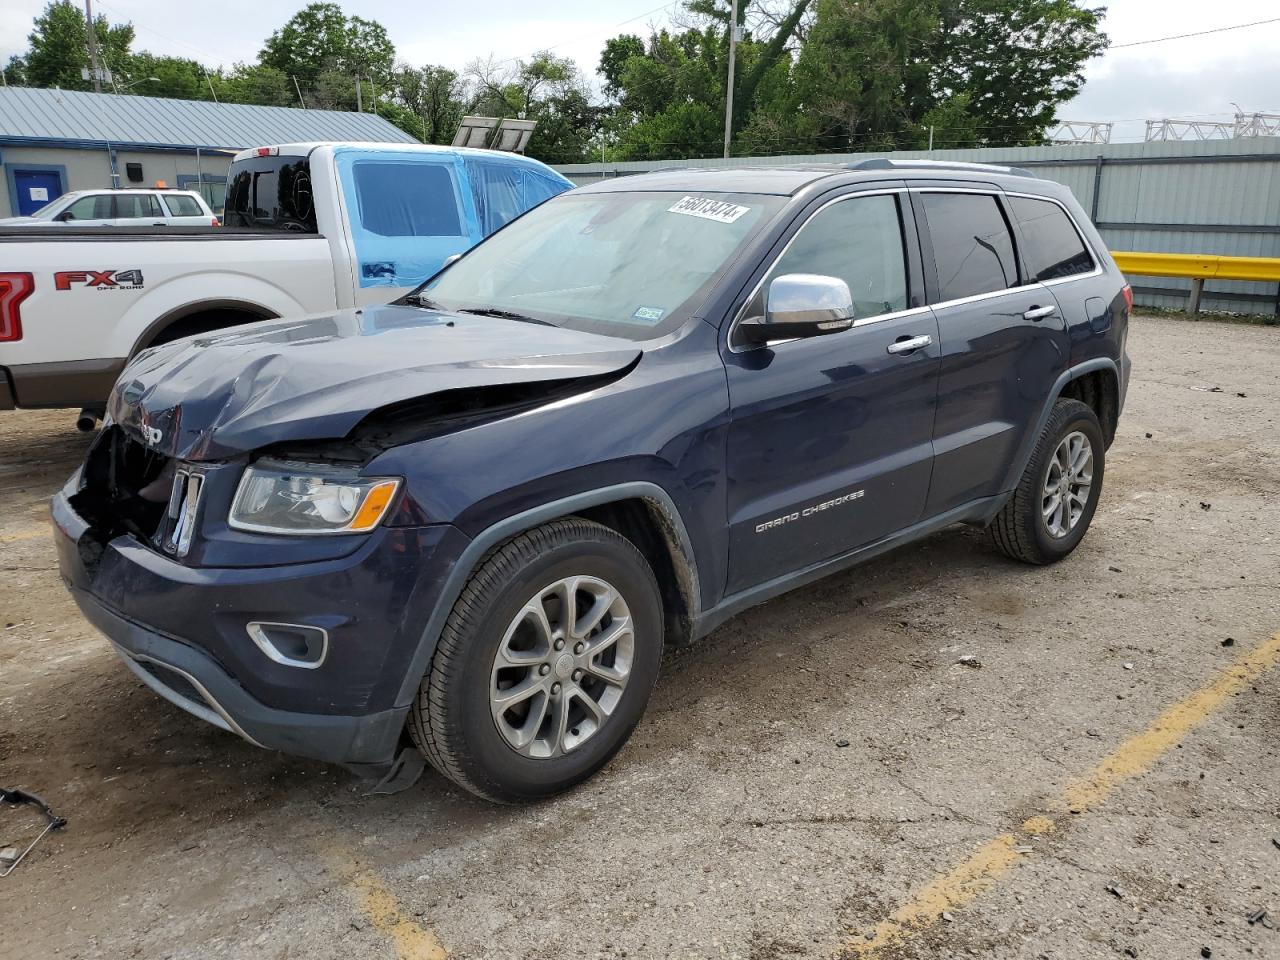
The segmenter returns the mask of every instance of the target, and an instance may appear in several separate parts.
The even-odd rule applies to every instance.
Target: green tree
[[[347,17],[339,6],[333,3],[316,2],[302,9],[266,40],[259,56],[260,64],[297,78],[305,88],[317,82],[324,72],[336,72],[355,77],[372,77],[379,86],[389,79],[395,61],[395,50],[382,24],[355,16]]]
[[[936,147],[1040,143],[1059,106],[1077,92],[1083,81],[1082,66],[1108,43],[1100,29],[1103,10],[1080,6],[1073,0],[818,0],[815,22],[793,70],[791,93],[768,106],[774,116],[760,118],[755,129],[785,127],[810,135],[813,148],[886,150],[923,147],[933,126]]]
[[[394,72],[390,89],[391,105],[399,107],[404,113],[399,119],[383,114],[403,129],[427,143],[450,144],[466,108],[463,86],[457,73],[444,67],[430,65],[418,68],[401,64]]]
[[[575,162],[587,159],[605,109],[592,105],[589,88],[575,62],[544,51],[535,54],[529,61],[474,61],[467,69],[466,78],[469,88],[467,111],[500,118],[510,117],[534,120],[538,125],[526,151],[529,155],[550,163]]]
[[[22,78],[30,86],[85,90],[93,89],[93,81],[82,78],[81,71],[89,67],[88,34],[83,10],[68,0],[52,0],[34,22],[34,29],[28,37],[31,49],[23,59]],[[106,17],[99,15],[94,22],[100,65],[114,71],[127,71],[134,31],[131,24],[109,24]]]

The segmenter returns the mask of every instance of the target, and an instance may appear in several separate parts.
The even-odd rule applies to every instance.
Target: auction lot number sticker
[[[697,217],[724,223],[732,223],[748,212],[750,207],[712,199],[686,196],[669,208],[668,212]]]

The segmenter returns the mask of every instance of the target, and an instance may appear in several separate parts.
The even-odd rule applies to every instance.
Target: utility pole
[[[299,99],[301,108],[306,110],[306,105],[302,95],[298,81],[296,77],[291,75],[295,88],[295,90]]]
[[[357,77],[356,82],[357,112],[363,112],[362,93],[362,83],[361,78]]]
[[[85,6],[87,33],[87,42],[90,59],[90,64],[95,93],[101,93],[101,73],[99,63],[96,33],[91,6],[91,0],[85,0]]]
[[[724,138],[724,158],[729,158],[731,150],[736,49],[739,31],[738,20],[738,0],[731,0],[731,14],[729,32],[729,53],[726,98]]]

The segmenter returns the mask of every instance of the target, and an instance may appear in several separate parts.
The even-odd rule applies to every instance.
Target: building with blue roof
[[[0,217],[26,215],[65,192],[77,189],[163,185],[200,191],[216,211],[222,209],[227,169],[234,154],[245,148],[291,142],[338,141],[414,143],[414,138],[375,114],[207,102],[50,89],[0,87],[0,164],[6,189],[0,191]]]

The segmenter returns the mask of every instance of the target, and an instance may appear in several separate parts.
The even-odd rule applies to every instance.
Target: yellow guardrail
[[[1280,258],[1246,257],[1197,254],[1180,254],[1137,252],[1111,252],[1121,271],[1127,275],[1161,276],[1191,279],[1192,283],[1188,306],[1189,313],[1199,313],[1205,280],[1227,280],[1280,282]]]
[[[1123,273],[1129,274],[1209,280],[1208,279],[1280,282],[1280,258],[1275,258],[1135,252],[1113,252],[1112,256]]]

